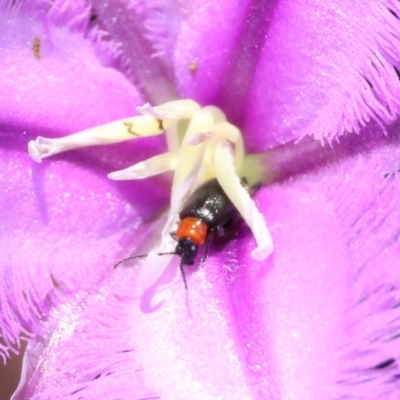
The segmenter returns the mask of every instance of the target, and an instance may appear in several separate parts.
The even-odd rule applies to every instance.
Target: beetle
[[[206,244],[205,253],[202,262],[207,258],[209,246],[213,237],[215,232],[218,232],[219,236],[223,236],[226,228],[236,223],[241,216],[220,185],[216,178],[208,181],[195,190],[183,205],[179,215],[180,221],[177,230],[170,235],[178,242],[173,252],[159,253],[159,255],[175,254],[181,257],[180,269],[185,288],[188,289],[184,267],[193,265],[198,254],[199,246]],[[251,196],[262,186],[258,184],[249,188],[246,179],[242,178],[241,183],[249,192]],[[115,264],[114,268],[126,261],[137,258],[144,258],[148,254],[132,256],[124,259]]]

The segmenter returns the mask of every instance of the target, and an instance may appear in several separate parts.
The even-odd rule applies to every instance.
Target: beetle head
[[[198,252],[198,245],[195,245],[191,239],[187,238],[183,238],[178,241],[178,243],[176,247],[176,254],[180,256],[182,260],[182,264],[185,265],[193,265]]]

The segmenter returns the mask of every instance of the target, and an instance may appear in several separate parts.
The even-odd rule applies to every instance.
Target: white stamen
[[[224,191],[240,213],[242,217],[250,228],[253,234],[257,244],[257,248],[250,253],[254,259],[261,260],[269,256],[273,250],[273,244],[271,236],[266,226],[263,215],[259,212],[255,203],[245,188],[241,185],[239,177],[236,175],[233,158],[229,147],[222,143],[217,146],[213,155],[213,159],[217,178]]]
[[[187,138],[185,141],[186,144],[191,145],[193,146],[198,144],[203,143],[208,140],[212,138],[212,134],[210,133],[198,132],[200,133],[194,133],[188,137]]]
[[[80,147],[121,142],[138,137],[157,135],[165,131],[169,151],[138,163],[126,169],[110,173],[109,178],[116,180],[141,179],[174,170],[174,175],[171,193],[170,208],[166,224],[162,230],[160,244],[148,256],[143,263],[137,279],[138,285],[144,288],[152,286],[163,274],[173,256],[160,256],[156,254],[174,251],[176,243],[170,235],[179,219],[179,211],[186,198],[202,184],[216,177],[221,186],[250,228],[258,247],[252,251],[251,255],[254,259],[261,260],[267,257],[273,250],[273,243],[263,217],[249,193],[242,185],[237,173],[242,168],[244,157],[244,147],[242,135],[238,128],[226,121],[224,113],[217,107],[209,106],[202,108],[195,101],[186,99],[173,101],[154,107],[147,104],[136,109],[144,115],[124,119],[101,126],[85,130],[66,137],[52,139],[39,137],[28,144],[28,150],[33,160],[40,162],[44,158],[68,150]],[[184,136],[177,134],[182,125],[178,125],[178,121],[189,118],[190,122]]]
[[[137,111],[145,115],[147,114],[152,116],[157,119],[164,120],[173,120],[188,119],[192,118],[195,114],[199,112],[201,108],[198,103],[194,101],[189,99],[183,100],[178,100],[165,103],[159,106],[155,106],[153,107],[148,103],[142,106],[136,108]]]
[[[107,124],[79,132],[68,136],[57,138],[49,138],[39,137],[28,143],[28,152],[35,161],[40,162],[41,159],[69,150],[83,147],[116,143],[143,136],[149,136],[161,134],[164,131],[160,127],[159,121],[148,115],[141,116],[123,119]],[[167,122],[168,126],[172,123]]]
[[[151,287],[158,281],[165,271],[174,257],[174,255],[158,255],[158,250],[152,250],[148,255],[143,262],[139,271],[136,277],[136,285],[141,288],[146,289]],[[173,249],[174,247],[169,248]]]
[[[227,122],[222,122],[217,124],[213,127],[212,132],[220,141],[225,141],[225,142],[234,144],[234,151],[233,151],[235,162],[235,166],[236,172],[239,170],[242,164],[244,156],[244,150],[243,139],[241,134],[238,128],[231,124]]]
[[[143,115],[150,115],[154,117],[156,119],[163,119],[163,115],[162,117],[159,113],[158,114],[155,110],[149,103],[145,103],[144,105],[136,107],[136,111]]]
[[[41,163],[42,159],[42,153],[43,152],[39,151],[37,141],[38,141],[40,137],[39,137],[35,139],[35,141],[32,140],[28,142],[28,152],[32,159],[36,162]]]
[[[201,109],[191,120],[179,149],[177,167],[175,170],[174,179],[172,187],[172,195],[183,183],[188,177],[192,175],[194,170],[197,170],[198,180],[191,188],[192,192],[198,186],[204,182],[215,177],[211,164],[207,160],[205,153],[208,142],[203,142],[196,145],[189,144],[191,135],[196,135],[200,132],[210,132],[214,125],[225,120],[225,116],[221,110],[213,106],[208,106]]]
[[[200,110],[200,106],[192,100],[176,100],[156,107],[152,107],[147,104],[138,109],[145,115],[127,118],[76,133],[65,137],[57,138],[47,138],[39,137],[34,141],[28,142],[28,151],[34,161],[39,162],[44,158],[69,150],[83,147],[116,143],[139,137],[157,135],[170,128],[175,125],[178,120],[186,118],[190,118]],[[176,135],[176,131],[172,129],[171,131]],[[171,144],[175,142],[170,137]]]
[[[174,170],[177,164],[176,153],[174,152],[169,152],[156,156],[144,161],[138,163],[128,168],[110,173],[108,176],[110,179],[117,180],[127,180],[142,179],[160,174],[165,172]]]

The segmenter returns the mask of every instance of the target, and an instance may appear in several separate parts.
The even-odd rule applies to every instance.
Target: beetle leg
[[[217,236],[220,238],[234,238],[239,236],[240,226],[241,217],[239,213],[238,212],[234,212],[230,217],[230,218],[216,227],[217,232]]]
[[[202,259],[201,260],[200,265],[201,267],[206,260],[207,260],[210,247],[210,245],[214,236],[214,230],[211,230],[208,236],[206,241],[204,255]]]
[[[242,186],[249,192],[250,196],[254,196],[261,188],[262,187],[262,183],[260,182],[258,182],[252,186],[249,186],[248,182],[246,177],[242,177],[240,181]]]
[[[262,185],[262,183],[260,182],[258,182],[252,186],[249,190],[251,196],[253,196],[261,189]]]
[[[218,237],[222,237],[226,236],[226,231],[223,225],[219,225],[219,227],[218,225],[216,229],[217,231],[217,235]]]

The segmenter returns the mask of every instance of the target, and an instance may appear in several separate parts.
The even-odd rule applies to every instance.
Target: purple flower
[[[19,349],[21,338],[28,341],[20,385],[14,399],[156,399],[398,399],[399,313],[399,161],[397,116],[400,110],[399,54],[400,6],[391,0],[371,0],[358,4],[342,0],[318,2],[308,0],[231,2],[91,1],[61,1],[1,2],[1,139],[2,181],[0,309],[0,354],[7,358]],[[248,163],[267,182],[255,198],[271,230],[276,251],[262,263],[250,258],[255,239],[247,232],[212,250],[206,264],[188,275],[189,289],[186,293],[175,266],[168,269],[160,289],[141,297],[135,287],[136,268],[111,268],[120,258],[149,251],[163,224],[162,215],[169,202],[170,182],[164,175],[140,181],[113,182],[106,175],[165,151],[164,139],[160,136],[105,146],[76,150],[51,158],[39,165],[31,162],[26,150],[27,142],[39,136],[58,137],[136,114],[135,107],[148,101],[156,104],[182,97],[218,106],[243,133],[248,153],[258,153],[257,163]]]

